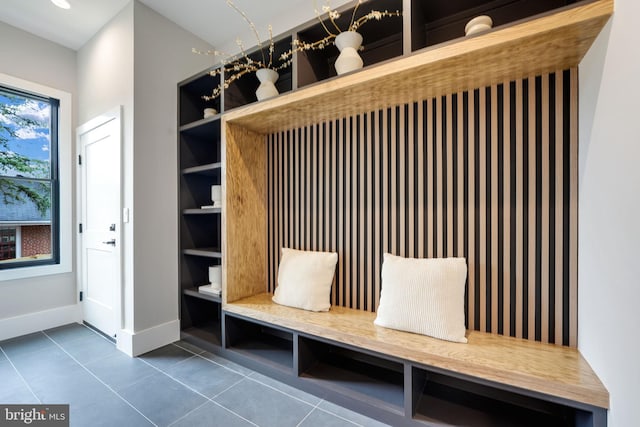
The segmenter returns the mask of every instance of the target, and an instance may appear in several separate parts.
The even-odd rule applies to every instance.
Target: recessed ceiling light
[[[65,9],[70,9],[71,6],[67,0],[51,0],[53,4],[54,4],[60,8]]]

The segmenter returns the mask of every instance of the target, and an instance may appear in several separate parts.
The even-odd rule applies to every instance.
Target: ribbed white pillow
[[[330,295],[338,254],[334,252],[325,252],[303,251],[286,248],[282,248],[282,254],[279,266],[278,277],[278,284],[275,290],[272,300],[279,304],[314,311],[327,311],[331,308]]]
[[[380,302],[374,324],[381,326],[426,335],[441,339],[455,342],[466,343],[465,333],[464,298],[467,269],[465,258],[412,259],[400,257],[385,253],[382,268],[382,285]]]

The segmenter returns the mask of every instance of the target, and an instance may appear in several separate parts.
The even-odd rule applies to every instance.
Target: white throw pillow
[[[464,299],[467,270],[465,258],[416,259],[394,256],[385,252],[382,270],[382,285],[380,302],[374,324],[381,326],[426,335],[441,339],[455,342],[466,343],[465,332]]]
[[[305,251],[282,248],[282,255],[279,266],[278,277],[278,283],[272,300],[279,304],[314,311],[327,311],[331,308],[330,295],[336,265],[338,258],[338,253]]]

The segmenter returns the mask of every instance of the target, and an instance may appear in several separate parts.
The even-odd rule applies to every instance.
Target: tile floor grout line
[[[210,398],[211,402],[222,394],[229,390],[243,381],[246,377],[243,377],[237,381],[229,386],[223,390],[219,392]]]
[[[209,403],[209,400],[207,400],[200,405],[190,411],[189,411],[182,416],[172,422],[167,426],[170,427],[177,423],[179,421],[183,419],[194,412],[203,407]]]
[[[207,358],[202,355],[206,352],[201,353],[203,354],[197,355],[197,356],[209,362],[217,365],[232,372],[240,375],[244,377],[248,377],[248,375],[242,373],[242,372],[232,369],[213,360]]]
[[[148,362],[144,360],[141,360],[148,364],[169,378],[173,380],[187,388],[197,394],[203,397],[207,400],[203,405],[207,403],[207,402],[211,402],[223,408],[229,412],[254,425],[257,427],[260,427],[249,420],[248,420],[228,408],[213,400],[220,395],[239,383],[247,377],[245,375],[239,380],[219,393],[210,398],[177,379],[161,369],[156,367],[152,365]],[[198,356],[196,355],[186,359],[185,361]],[[172,367],[177,365],[180,363],[176,363]],[[188,413],[193,412],[196,408]],[[202,406],[201,404],[198,408]],[[178,421],[176,420],[174,423]]]
[[[225,410],[242,419],[256,426],[257,427],[261,427],[228,408],[218,402],[213,400],[222,394],[235,386],[241,382],[246,378],[244,375],[243,377],[223,390],[216,394],[210,398],[207,398],[206,402],[190,411],[169,425],[169,427],[177,422],[181,419],[184,418],[190,414],[208,403],[213,403],[219,406]]]
[[[181,349],[191,353],[197,356],[207,351],[203,350],[199,353],[196,353],[191,349],[181,346],[180,346],[179,342],[174,342],[170,344],[173,345]]]
[[[141,359],[144,363],[146,363],[166,376],[172,380],[182,385],[193,392],[203,397],[208,400],[210,399],[207,396],[196,390],[190,386],[175,378],[165,371],[153,365],[146,361]],[[185,361],[191,359],[196,356],[193,356],[188,358],[183,361],[176,363],[170,366],[173,367],[179,365],[180,363],[187,362]]]
[[[317,408],[320,403],[322,403],[322,400],[312,408],[311,409],[300,421],[296,426],[296,427],[300,427],[300,426],[311,414]]]
[[[259,373],[254,371],[254,372],[246,377],[252,381],[256,382],[272,389],[289,397],[311,406],[313,406],[313,404],[306,401],[298,397],[292,395],[284,391],[278,389],[273,386],[270,385],[260,381],[260,380],[253,377],[252,377],[253,373],[258,373],[259,375]],[[302,390],[297,389],[297,390],[301,391],[305,392]],[[288,384],[282,383],[286,386]],[[317,396],[314,396],[310,394],[311,396],[315,397]]]
[[[11,360],[2,347],[0,347],[0,350],[12,367],[21,380],[28,389],[33,396],[35,397],[39,404],[42,404],[42,402],[38,396],[35,393],[31,387],[23,376]]]
[[[174,343],[171,344],[193,354],[195,356],[204,359],[204,360],[219,366],[230,371],[238,374],[243,376],[244,377],[248,376],[239,371],[232,369],[213,360],[206,358],[206,357],[202,355],[208,352],[204,350],[200,353],[195,353],[191,350],[184,347],[182,347],[178,344],[174,342]]]
[[[261,427],[259,425],[246,418],[226,407],[218,402],[211,400],[211,402],[225,410],[247,422],[257,427]]]
[[[319,404],[318,402],[317,409],[319,410],[326,413],[334,416],[342,420],[346,421],[359,427],[363,427],[362,425],[352,420],[350,420],[346,418],[327,409],[323,408],[318,405],[321,405],[323,402],[332,403],[323,398]],[[367,416],[362,415],[365,417]],[[358,414],[361,415],[363,414]]]
[[[83,364],[78,361],[75,357],[68,352],[59,344],[49,336],[46,332],[42,331],[43,334],[48,338],[65,353],[74,361],[79,365],[87,372],[102,384],[124,402],[147,420],[154,426],[158,427],[156,423],[151,420],[133,405],[116,391],[110,386],[103,381],[98,377]]]
[[[203,356],[208,351],[201,351],[203,352],[197,354],[190,350],[183,347],[179,346],[179,344],[173,343],[173,345],[174,345],[193,354],[198,357],[204,359],[204,360],[219,366],[233,372],[243,376],[244,377],[248,376],[237,370],[232,369],[222,364]],[[215,355],[215,353],[211,353],[209,354]]]

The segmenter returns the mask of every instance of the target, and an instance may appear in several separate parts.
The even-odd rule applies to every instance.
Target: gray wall
[[[77,96],[76,83],[76,52],[23,31],[4,23],[0,22],[0,72],[19,78],[67,92],[72,94],[73,110],[72,115],[73,119],[72,130],[76,127]],[[75,272],[17,280],[0,281],[0,320],[60,307],[76,304]],[[75,148],[75,141],[60,141],[61,144],[70,144]],[[64,191],[73,191],[73,189],[60,189]],[[75,254],[72,260],[75,266]]]
[[[80,101],[79,114],[81,123],[120,104],[123,108],[123,194],[124,206],[130,209],[130,222],[124,226],[123,258],[124,329],[134,334],[178,319],[177,188],[176,83],[210,66],[210,58],[193,54],[191,48],[205,43],[139,2],[131,2],[78,52],[79,94]]]
[[[135,121],[133,155],[134,162],[133,171],[134,214],[135,222],[134,272],[135,330],[142,330],[178,319],[178,270],[177,153],[177,83],[213,65],[211,57],[196,55],[191,52],[192,47],[207,45],[204,41],[194,36],[141,3],[135,2],[134,49],[135,53],[134,72],[134,83]]]
[[[637,164],[640,157],[640,88],[637,83],[640,72],[640,51],[635,44],[637,38],[637,18],[640,14],[640,3],[636,0],[616,0],[614,16],[580,65],[580,70],[579,255],[579,348],[611,393],[610,427],[640,426],[637,386],[640,382],[640,344],[636,335],[639,326],[638,302],[640,298],[640,265],[638,261],[640,236],[640,169]]]

